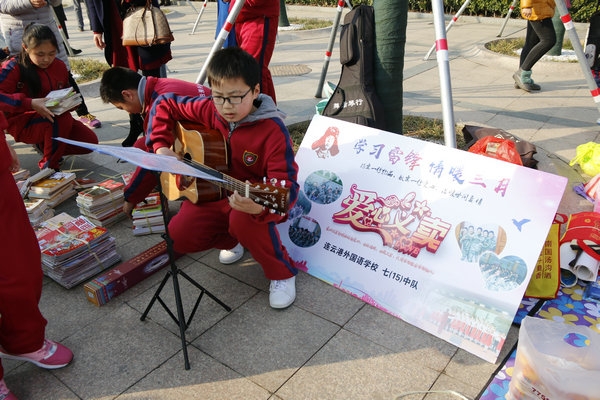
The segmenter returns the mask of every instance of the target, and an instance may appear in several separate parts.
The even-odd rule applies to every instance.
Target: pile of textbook
[[[155,233],[161,233],[165,232],[165,228],[160,198],[160,194],[157,192],[153,192],[148,195],[143,202],[138,203],[134,208],[132,212],[133,226],[133,234],[137,236]]]
[[[120,257],[117,252],[115,240],[104,227],[98,227],[83,216],[73,217],[64,212],[41,223],[35,228],[42,255],[42,266],[44,274],[66,288],[70,288],[86,280],[120,261]]]
[[[79,192],[76,200],[80,213],[88,218],[90,221],[98,226],[106,227],[111,225],[125,217],[125,215],[122,210],[124,195],[123,193],[124,183],[109,178],[89,188],[83,190]]]
[[[50,208],[47,201],[43,199],[32,199],[27,198],[23,199],[27,213],[31,225],[36,225],[54,216],[54,209]],[[27,184],[27,191],[31,185],[31,178],[28,170],[24,169],[21,169],[16,172],[13,172],[13,179],[14,177],[20,192]],[[43,177],[48,177],[54,171],[49,171],[40,176],[40,180]]]
[[[18,171],[12,173],[13,177],[17,183],[25,180],[30,177],[30,173],[29,170],[20,168]]]
[[[54,216],[54,209],[49,207],[47,201],[43,199],[24,199],[24,203],[26,208],[31,225],[35,226],[48,219]]]
[[[60,115],[67,111],[72,110],[78,106],[82,103],[82,99],[81,94],[75,91],[73,87],[70,87],[62,89],[54,90],[46,95],[46,100],[45,104],[48,109],[55,115]]]
[[[49,204],[48,200],[41,198],[27,197],[31,187],[36,182],[44,180],[56,172],[51,169],[44,169],[33,176],[32,177],[27,169],[21,169],[18,171],[13,173],[13,176],[16,182],[22,197],[24,197],[24,202],[31,225],[36,225],[45,220],[54,216],[54,209]]]
[[[76,174],[72,172],[52,172],[49,176],[32,182],[27,192],[27,197],[30,199],[42,199],[46,200],[49,207],[53,208],[60,204],[69,198],[77,194],[75,187]]]

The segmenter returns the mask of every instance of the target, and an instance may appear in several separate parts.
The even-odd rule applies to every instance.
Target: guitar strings
[[[187,159],[184,158],[185,162],[195,167],[202,167],[198,169],[206,169],[217,172],[222,178],[226,178],[224,182],[213,181],[213,183],[223,186],[226,189],[232,191],[236,190],[240,193],[247,193],[249,198],[255,200],[260,198],[253,193],[259,192],[268,194],[270,191],[259,188],[253,187],[252,191],[248,190],[253,185],[250,183],[245,183],[235,179],[214,169],[196,161]],[[228,177],[231,181],[227,181]]]

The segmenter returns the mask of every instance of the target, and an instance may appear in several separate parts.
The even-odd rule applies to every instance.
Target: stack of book
[[[13,176],[16,182],[18,182],[26,179],[30,177],[30,173],[29,170],[25,169],[21,169],[17,171],[12,173]]]
[[[123,193],[124,183],[109,178],[89,188],[79,192],[76,201],[81,214],[85,216],[92,222],[98,226],[106,227],[126,217],[122,210],[123,202]]]
[[[85,177],[81,178],[77,178],[75,181],[75,187],[77,191],[85,189],[90,188],[98,184],[98,183],[99,182],[92,178],[88,178]]]
[[[55,170],[49,168],[45,168],[32,176],[30,176],[28,172],[26,173],[27,177],[25,180],[17,180],[17,185],[22,197],[25,198],[28,194],[29,190],[33,183],[34,183],[50,176],[55,173]]]
[[[47,201],[43,199],[24,199],[25,206],[26,208],[31,225],[35,226],[48,219],[54,216],[54,209],[49,207]]]
[[[46,178],[34,182],[29,189],[28,196],[31,199],[46,199],[50,208],[53,208],[60,204],[77,193],[75,189],[74,182],[76,175],[72,172],[55,172]]]
[[[13,177],[14,178],[18,188],[19,188],[19,192],[27,183],[26,179],[30,178],[30,174],[29,170],[23,169],[18,170],[20,171],[14,172],[12,173]]]
[[[42,255],[42,269],[46,275],[67,289],[80,283],[120,261],[120,257],[116,251],[115,239],[111,236],[105,228],[96,226],[83,216],[72,217],[66,213],[62,213],[43,222],[35,228]]]
[[[161,233],[165,232],[165,228],[160,197],[160,195],[157,191],[148,195],[144,201],[136,205],[132,212],[133,224],[133,234],[137,236],[155,233]]]
[[[65,112],[73,109],[81,104],[82,100],[81,95],[75,91],[72,87],[61,89],[51,91],[46,96],[46,101],[45,105],[50,111],[56,115],[60,115]]]

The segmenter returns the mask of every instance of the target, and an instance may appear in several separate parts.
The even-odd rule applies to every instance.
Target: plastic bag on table
[[[546,399],[600,400],[600,334],[585,326],[570,325],[551,320],[532,317],[525,317],[522,322],[519,333],[519,338],[513,374],[506,399],[510,400],[533,399],[537,400]]]

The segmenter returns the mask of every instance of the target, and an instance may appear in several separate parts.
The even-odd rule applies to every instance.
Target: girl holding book
[[[92,151],[81,147],[69,145],[52,139],[57,136],[95,144],[99,142],[94,132],[67,112],[56,116],[46,105],[45,97],[52,91],[69,87],[69,72],[64,62],[57,58],[58,44],[56,37],[49,27],[41,24],[31,24],[24,29],[22,50],[19,55],[4,62],[0,74],[0,107],[4,112],[8,122],[7,132],[18,142],[31,144],[43,155],[38,164],[41,169],[45,168],[60,169],[60,163],[64,155],[85,154]]]

